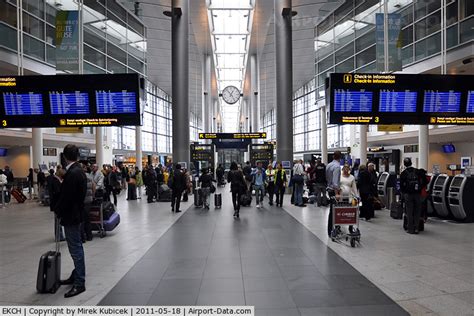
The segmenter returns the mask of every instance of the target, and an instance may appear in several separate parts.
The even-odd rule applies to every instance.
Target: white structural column
[[[366,125],[361,125],[359,126],[360,136],[360,152],[359,150],[360,158],[360,163],[362,164],[366,164],[367,162],[367,138],[368,126]]]
[[[251,128],[250,132],[258,132],[260,127],[259,125],[260,119],[260,106],[259,83],[259,69],[258,60],[256,55],[250,55],[251,87],[251,109],[252,115]]]
[[[39,168],[39,165],[43,163],[43,138],[42,129],[40,128],[33,128],[32,131],[32,158],[33,168]]]
[[[429,126],[427,125],[420,125],[419,128],[419,162],[417,167],[423,169],[428,170],[429,145]]]
[[[143,169],[142,162],[143,153],[142,152],[142,127],[140,126],[136,126],[135,132],[136,142],[136,166],[141,170]]]
[[[203,132],[211,132],[211,127],[212,123],[211,123],[213,115],[211,114],[213,105],[211,95],[211,55],[207,54],[203,56],[202,67],[202,112],[203,118],[202,116],[203,126]]]
[[[96,150],[96,163],[99,167],[99,168],[105,164],[104,151],[104,141],[103,143],[104,135],[104,127],[96,127],[95,130]]]
[[[326,105],[323,105],[320,109],[321,113],[320,117],[321,123],[321,154],[322,162],[324,163],[328,163],[328,150],[327,146],[328,142],[327,127],[327,120]]]

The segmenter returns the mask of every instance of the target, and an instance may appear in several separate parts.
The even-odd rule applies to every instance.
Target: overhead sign
[[[207,161],[212,162],[214,159],[214,152],[213,145],[209,144],[201,145],[191,144],[190,147],[191,161]]]
[[[63,128],[56,128],[56,133],[60,134],[61,133],[83,133],[83,127],[65,127]]]
[[[266,139],[267,135],[264,131],[263,133],[199,133],[199,139]]]
[[[439,75],[417,74],[353,74],[333,73],[327,82],[327,86],[330,106],[330,124],[409,124],[426,125],[431,124],[474,125],[474,89],[472,85],[474,75]]]
[[[265,165],[269,163],[273,160],[273,156],[274,148],[272,144],[251,144],[250,147],[250,161],[252,165],[256,165],[257,162],[263,162],[264,164]]]
[[[403,130],[403,125],[396,124],[393,124],[389,125],[378,125],[377,128],[378,132],[402,132]]]
[[[4,128],[33,127],[73,127],[77,128],[85,126],[110,126],[141,125],[141,119],[139,103],[140,93],[139,74],[108,74],[106,75],[63,75],[41,76],[20,76],[0,77],[0,125]]]

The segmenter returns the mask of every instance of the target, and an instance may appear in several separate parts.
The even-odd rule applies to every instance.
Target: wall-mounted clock
[[[227,86],[222,92],[222,96],[225,102],[229,104],[234,104],[239,101],[241,94],[238,88],[234,86]]]

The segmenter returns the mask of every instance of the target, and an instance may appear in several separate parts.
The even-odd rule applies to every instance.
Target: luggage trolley
[[[93,202],[94,206],[100,205],[98,206],[100,207],[96,208],[91,206],[91,208],[89,216],[90,223],[92,226],[93,230],[95,230],[99,232],[99,234],[100,238],[104,238],[106,235],[106,230],[104,224],[104,220],[103,199],[102,197],[100,198],[95,198]]]
[[[357,198],[353,197],[343,197],[338,200],[334,197],[331,197],[331,201],[333,209],[332,214],[332,228],[331,237],[332,241],[340,241],[345,238],[346,241],[350,241],[351,247],[355,247],[357,241],[360,245],[360,238],[361,236],[359,228],[359,202]],[[348,226],[348,234],[342,229],[342,226]],[[356,201],[353,205],[352,201]]]

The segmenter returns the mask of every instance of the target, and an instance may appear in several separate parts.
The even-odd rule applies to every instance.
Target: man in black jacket
[[[175,166],[175,170],[172,176],[170,176],[171,180],[170,187],[172,190],[172,192],[171,211],[176,213],[181,212],[180,207],[180,203],[183,191],[186,189],[186,181],[185,174],[182,172],[180,163]],[[176,204],[176,209],[175,207]]]
[[[407,232],[410,234],[418,234],[419,230],[419,224],[421,212],[421,191],[423,186],[423,182],[420,176],[418,169],[413,167],[411,159],[408,157],[404,159],[404,166],[407,168],[400,174],[400,189],[403,195],[403,199],[405,204],[407,219]]]
[[[82,243],[81,224],[84,220],[84,204],[87,188],[87,179],[82,167],[77,161],[79,154],[78,148],[74,145],[68,144],[64,149],[63,153],[66,160],[66,173],[61,188],[59,198],[55,206],[55,211],[60,220],[61,225],[63,225],[65,230],[65,235],[69,251],[74,263],[74,269],[69,279],[60,282],[63,285],[72,284],[73,286],[70,291],[65,294],[65,298],[76,296],[86,290],[85,285],[85,264],[84,251]]]

